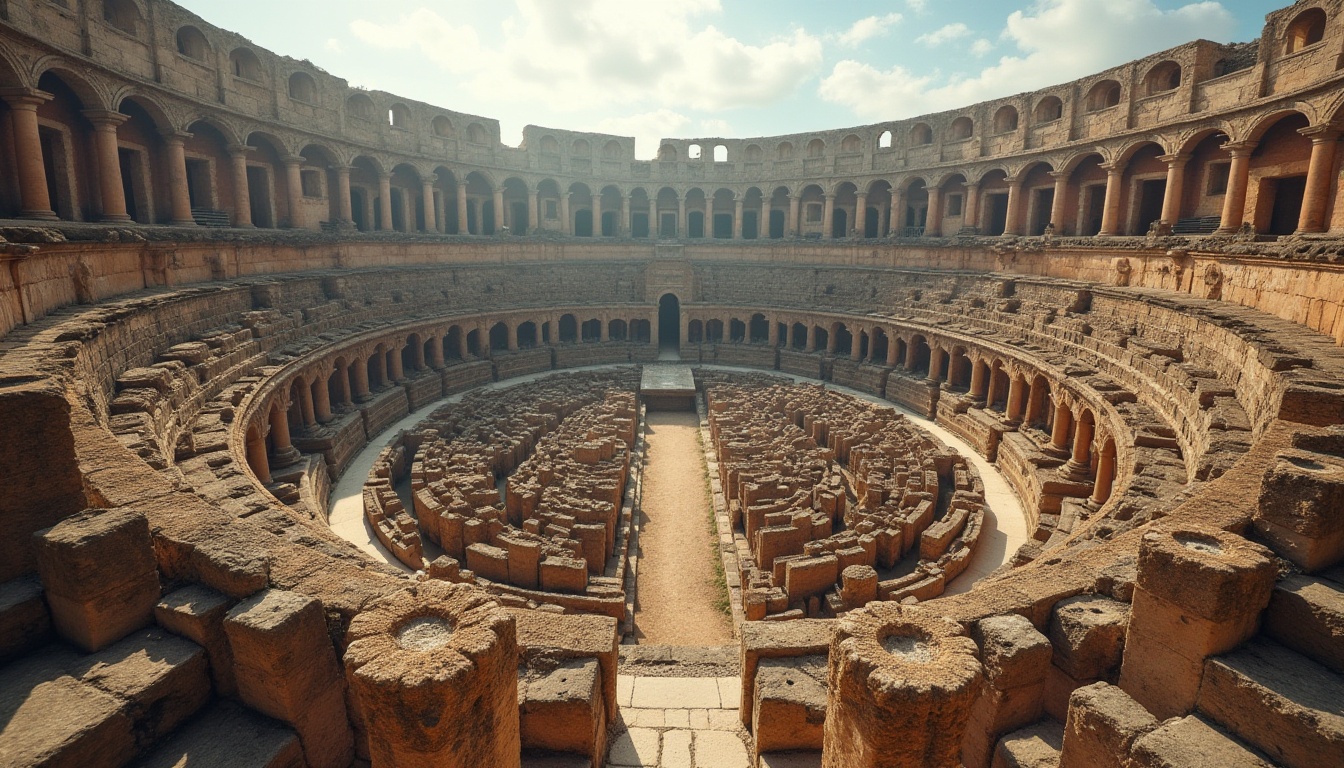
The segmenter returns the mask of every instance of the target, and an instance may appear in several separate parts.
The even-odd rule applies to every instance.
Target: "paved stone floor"
[[[614,727],[615,736],[608,757],[608,766],[615,768],[751,768],[750,737],[742,725],[739,714],[740,680],[737,676],[716,678],[656,677],[620,675],[618,679],[618,701],[622,713]],[[820,765],[819,755],[778,755],[763,757],[761,768],[814,768]]]

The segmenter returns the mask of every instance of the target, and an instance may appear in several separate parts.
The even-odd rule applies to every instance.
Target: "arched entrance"
[[[659,345],[660,357],[666,354],[679,358],[681,317],[679,299],[675,294],[667,293],[662,296],[659,301]]]

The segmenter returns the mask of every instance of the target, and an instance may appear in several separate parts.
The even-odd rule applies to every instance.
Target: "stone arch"
[[[1033,122],[1039,124],[1051,123],[1063,118],[1063,102],[1061,98],[1053,94],[1044,96],[1037,102],[1033,110]]]
[[[53,76],[59,79],[78,99],[83,109],[107,109],[111,101],[94,79],[89,78],[80,69],[61,57],[52,56],[42,58],[31,69],[31,81],[41,90],[43,77]]]
[[[1095,83],[1089,90],[1084,100],[1085,111],[1089,113],[1101,111],[1119,105],[1123,95],[1123,88],[1117,80],[1111,79],[1104,79]]]
[[[1301,11],[1286,25],[1283,37],[1282,49],[1284,54],[1294,53],[1323,40],[1328,18],[1325,11],[1320,6],[1312,6]]]
[[[926,123],[920,122],[915,124],[910,128],[909,135],[909,142],[910,146],[924,146],[933,144],[933,133],[932,128]]]
[[[993,128],[995,134],[1003,134],[1012,132],[1017,130],[1019,121],[1018,110],[1013,105],[1004,105],[997,110],[993,119]]]
[[[144,13],[139,3],[134,0],[103,0],[101,17],[104,22],[124,33],[140,40],[144,29]]]
[[[1180,86],[1182,78],[1182,70],[1180,64],[1172,60],[1165,60],[1151,67],[1144,77],[1144,93],[1149,96],[1156,95],[1176,90]]]
[[[974,121],[968,116],[963,115],[952,121],[947,130],[946,139],[953,142],[968,140],[974,136]]]
[[[213,48],[211,44],[202,31],[194,25],[182,25],[175,33],[176,50],[180,55],[203,64],[208,64]]]
[[[235,77],[253,82],[263,82],[265,78],[265,71],[260,60],[251,48],[244,46],[239,46],[231,51],[229,55],[231,74]]]
[[[302,103],[317,104],[319,92],[316,80],[307,72],[301,70],[291,73],[288,79],[288,94],[291,99]]]
[[[794,145],[788,141],[783,141],[778,144],[776,148],[776,159],[780,161],[785,161],[792,160],[794,155]]]
[[[412,115],[410,108],[403,103],[398,102],[393,104],[388,108],[387,117],[388,125],[393,128],[411,131]]]
[[[673,161],[677,160],[678,155],[676,147],[671,144],[665,143],[658,148],[657,159],[661,161]]]
[[[826,147],[825,141],[820,138],[814,138],[807,143],[806,148],[806,156],[809,158],[816,158],[824,156]]]
[[[374,121],[376,114],[376,108],[373,101],[367,93],[355,92],[346,99],[346,114],[351,117],[363,120]]]

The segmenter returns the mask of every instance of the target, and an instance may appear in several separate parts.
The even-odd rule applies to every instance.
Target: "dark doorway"
[[[1029,235],[1040,235],[1044,234],[1046,227],[1050,222],[1054,198],[1054,190],[1049,188],[1035,190],[1034,208]],[[1057,229],[1061,223],[1055,222]]]
[[[366,216],[366,201],[364,192],[361,189],[352,187],[351,192],[351,214],[356,227],[360,231],[367,231],[369,228],[369,223]]]
[[[663,295],[659,301],[659,344],[660,356],[665,352],[674,354],[679,357],[681,320],[679,300],[676,295],[669,293]]]
[[[988,236],[999,236],[1005,233],[1007,220],[1008,194],[988,194],[986,198],[987,225],[984,234]]]
[[[688,231],[687,236],[691,238],[701,238],[705,237],[705,216],[703,212],[693,211],[688,214]]]
[[[605,237],[611,237],[617,235],[619,213],[615,211],[604,211],[602,215],[601,226],[601,234]]]
[[[865,223],[863,236],[866,238],[875,238],[879,237],[880,223],[880,212],[878,208],[868,207],[865,214]]]
[[[743,239],[756,239],[760,238],[759,225],[759,213],[752,211],[746,211],[743,215]]]
[[[266,168],[257,166],[247,166],[246,175],[250,205],[251,218],[254,226],[264,228],[271,228],[275,226],[272,216],[270,177]]]
[[[575,236],[584,237],[589,237],[593,236],[593,219],[591,209],[583,209],[578,211],[574,215],[574,232]]]
[[[713,223],[713,237],[720,239],[728,239],[732,237],[733,223],[733,218],[731,214],[714,214],[712,219]]]
[[[530,227],[530,223],[528,217],[527,204],[523,202],[514,202],[512,205],[512,222],[511,233],[519,235],[523,235],[528,233]]]
[[[1106,190],[1106,184],[1096,184],[1085,187],[1083,193],[1086,200],[1080,234],[1086,236],[1094,236],[1100,233],[1104,215]]]
[[[772,210],[770,213],[769,230],[768,234],[770,238],[777,239],[783,238],[785,233],[786,213],[781,210]]]
[[[1270,191],[1274,200],[1268,233],[1275,235],[1287,235],[1297,231],[1305,192],[1306,176],[1283,177],[1272,181],[1273,187]]]
[[[1161,219],[1163,202],[1165,195],[1166,179],[1151,179],[1141,181],[1140,192],[1140,200],[1138,210],[1138,218],[1135,229],[1131,234],[1138,235],[1145,235],[1153,223]]]
[[[642,214],[636,213],[632,215],[631,228],[631,236],[637,238],[648,238],[650,234],[649,227],[649,218],[647,214]]]
[[[845,209],[835,208],[833,215],[832,230],[831,235],[834,239],[847,238],[849,229],[848,222],[848,213]]]
[[[673,213],[662,213],[660,219],[660,225],[659,236],[663,238],[674,238],[677,236],[676,227],[677,214]]]

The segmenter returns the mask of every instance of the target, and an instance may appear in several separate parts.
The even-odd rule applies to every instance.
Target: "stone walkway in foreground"
[[[658,677],[619,675],[618,680],[618,700],[622,713],[613,728],[616,734],[608,756],[608,766],[615,768],[751,768],[750,737],[740,721],[739,708],[741,682],[738,677]],[[771,768],[815,768],[821,764],[819,754],[763,756],[761,766]]]

